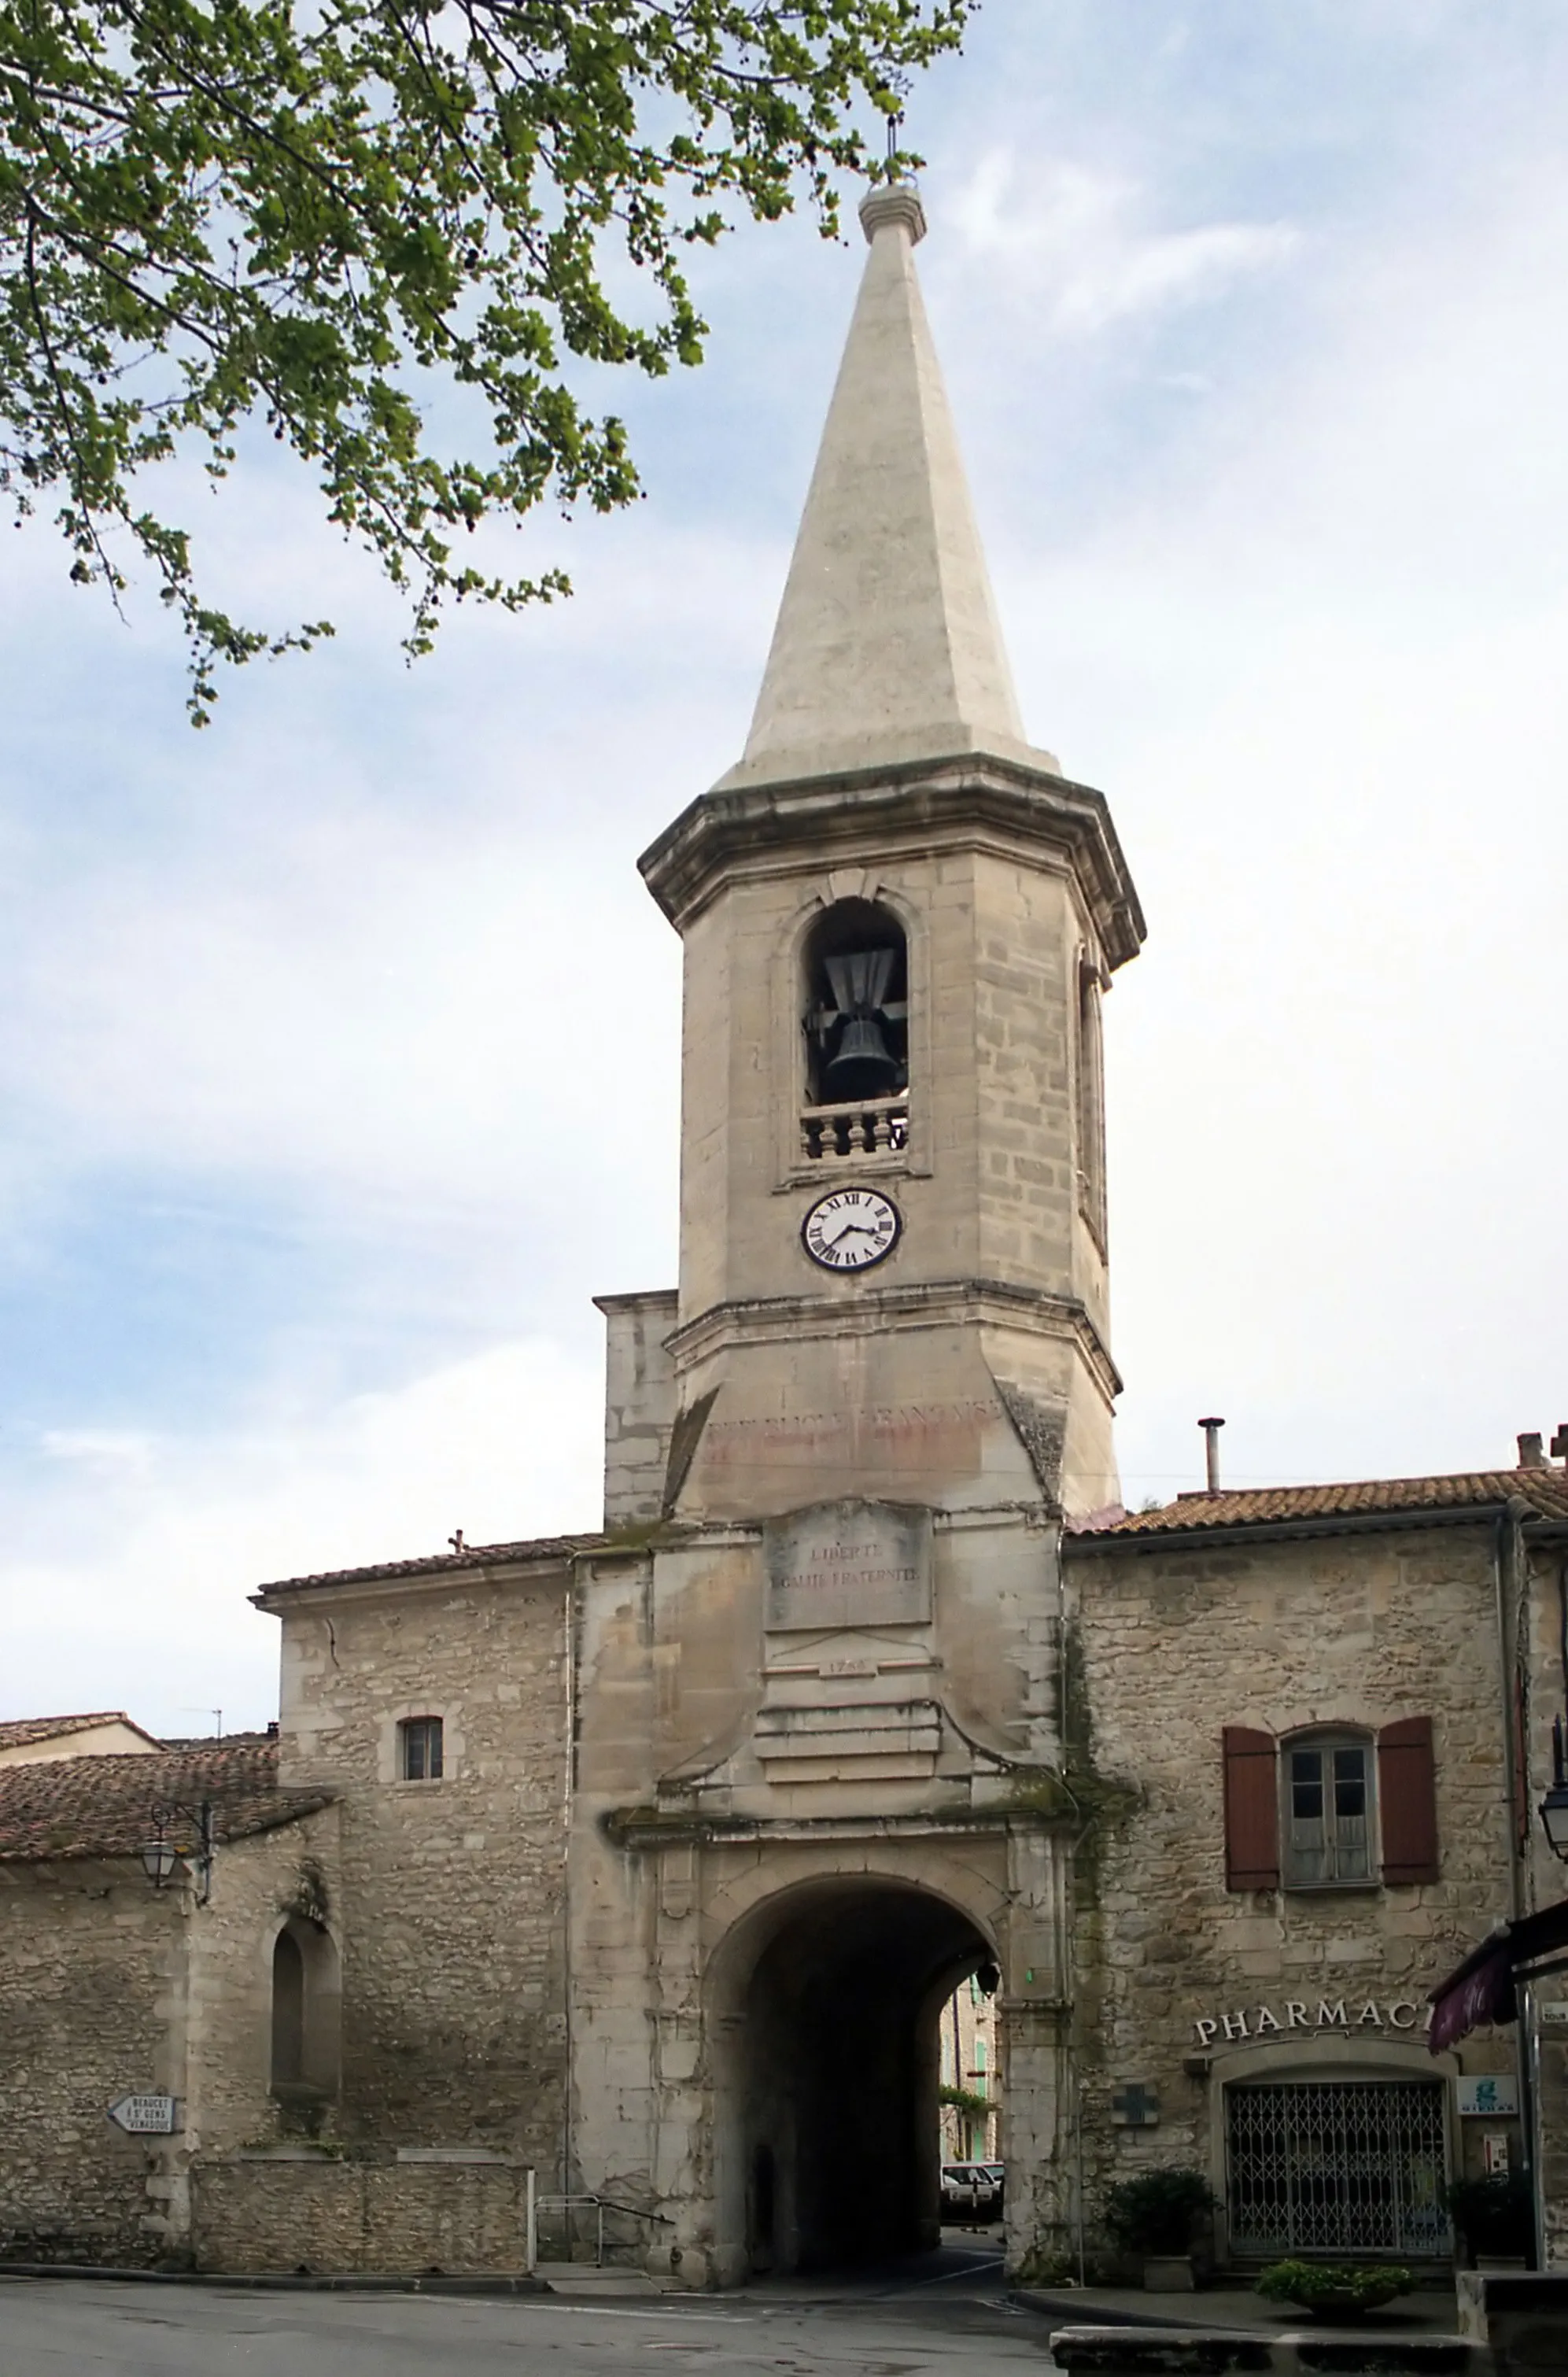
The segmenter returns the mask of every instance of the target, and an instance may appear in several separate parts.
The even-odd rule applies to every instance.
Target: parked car
[[[987,2222],[999,2216],[1003,2201],[1002,2166],[967,2162],[943,2165],[940,2175],[940,2207],[943,2217],[976,2222]]]

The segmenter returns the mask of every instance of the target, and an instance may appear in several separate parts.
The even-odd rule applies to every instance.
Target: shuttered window
[[[1283,1878],[1287,1887],[1306,1888],[1371,1881],[1371,1743],[1365,1738],[1321,1735],[1310,1739],[1287,1743],[1283,1751],[1284,1840]]]
[[[1226,1727],[1223,1734],[1227,1886],[1233,1892],[1276,1888],[1280,1880],[1275,1742],[1272,1735],[1245,1727]]]
[[[1382,1879],[1391,1885],[1437,1881],[1440,1872],[1435,1797],[1432,1723],[1430,1715],[1403,1719],[1382,1728],[1377,1740],[1379,1786],[1382,1806]]]
[[[1381,1833],[1382,1881],[1400,1886],[1436,1881],[1440,1875],[1431,1718],[1418,1715],[1396,1721],[1376,1734],[1374,1763],[1371,1740],[1353,1736],[1322,1734],[1280,1744],[1270,1734],[1248,1727],[1226,1727],[1223,1736],[1227,1887],[1232,1891],[1322,1886],[1373,1880],[1373,1845]]]

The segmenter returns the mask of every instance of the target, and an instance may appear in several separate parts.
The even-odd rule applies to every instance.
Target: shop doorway
[[[744,2231],[743,2264],[754,2274],[816,2270],[891,2260],[940,2243],[939,2020],[958,1981],[991,1961],[994,1951],[972,1921],[948,1901],[913,1885],[858,1877],[835,1877],[793,1889],[754,1914],[727,1957],[721,2104],[720,2186],[722,2228]]]
[[[1227,2087],[1227,2213],[1231,2252],[1246,2258],[1312,2253],[1431,2258],[1449,2254],[1452,2238],[1442,2199],[1446,2169],[1445,2091],[1442,2080],[1357,2080],[1236,2084]]]

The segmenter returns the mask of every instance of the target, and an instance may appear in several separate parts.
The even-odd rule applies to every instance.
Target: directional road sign
[[[134,2093],[123,2096],[107,2108],[107,2117],[124,2131],[134,2135],[166,2135],[174,2133],[179,2125],[177,2099],[168,2094]]]

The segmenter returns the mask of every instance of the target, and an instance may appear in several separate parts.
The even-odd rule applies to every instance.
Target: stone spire
[[[1027,748],[944,387],[914,268],[913,250],[927,227],[914,184],[881,185],[861,201],[860,215],[870,249],[816,464],[745,754],[720,783],[723,790],[984,750],[1058,770],[1052,756]]]

